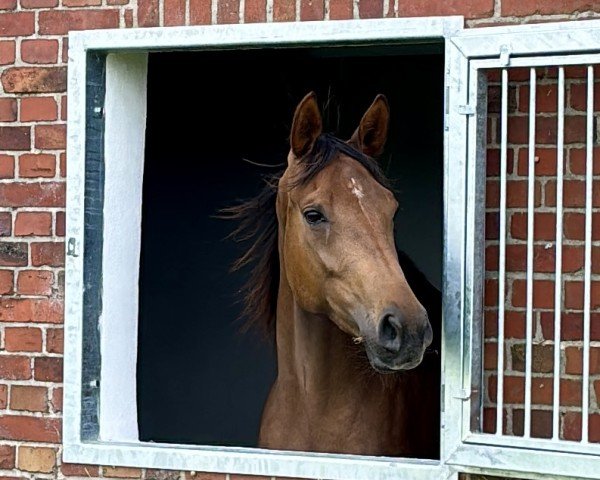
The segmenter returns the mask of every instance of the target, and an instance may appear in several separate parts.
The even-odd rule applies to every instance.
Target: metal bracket
[[[470,399],[472,395],[472,391],[465,389],[461,389],[457,391],[457,393],[452,397],[458,399],[465,401]]]
[[[76,239],[72,237],[71,236],[68,240],[67,245],[67,250],[66,255],[74,257],[78,257],[79,255],[78,243]]]
[[[500,49],[500,62],[502,67],[507,67],[510,65],[510,61],[511,49],[509,45],[502,45]]]
[[[458,108],[458,113],[461,115],[474,115],[475,113],[475,107],[471,105],[467,104],[463,104],[465,105],[459,105]]]

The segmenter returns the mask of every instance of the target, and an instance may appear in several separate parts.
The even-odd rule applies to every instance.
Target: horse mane
[[[250,273],[240,292],[243,299],[243,308],[241,316],[246,320],[244,328],[259,327],[269,335],[274,333],[279,281],[278,223],[275,206],[279,182],[284,170],[265,177],[265,185],[257,196],[233,206],[221,209],[221,217],[239,222],[237,226],[228,237],[248,245],[246,251],[232,264],[231,271],[238,271],[245,267],[250,267]],[[388,180],[375,160],[361,152],[349,144],[329,134],[322,134],[317,139],[311,151],[299,161],[303,167],[297,176],[293,179],[288,187],[293,188],[307,183],[337,156],[341,152],[357,161],[370,172],[376,181],[386,188],[390,188]]]

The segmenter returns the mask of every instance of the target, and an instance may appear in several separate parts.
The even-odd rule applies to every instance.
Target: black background
[[[367,47],[172,53],[150,54],[148,84],[148,115],[144,180],[138,359],[138,408],[140,439],[148,441],[247,446],[255,446],[262,407],[276,372],[273,347],[256,333],[239,333],[237,294],[244,275],[228,273],[228,267],[240,252],[240,246],[224,239],[234,226],[214,217],[218,209],[255,194],[261,185],[261,174],[277,170],[250,165],[241,159],[276,165],[285,161],[289,147],[287,139],[295,106],[304,95],[314,89],[324,110],[325,129],[347,139],[378,92],[387,95],[392,113],[388,145],[381,159],[389,176],[394,179],[401,208],[397,218],[397,244],[410,255],[438,288],[441,282],[443,157],[443,57],[437,47],[421,46],[417,55],[402,47],[377,49]]]

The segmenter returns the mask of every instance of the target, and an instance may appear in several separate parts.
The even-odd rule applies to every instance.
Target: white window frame
[[[463,17],[423,18],[107,30],[69,33],[67,230],[63,457],[66,462],[288,477],[351,480],[457,479],[458,472],[484,473],[524,478],[547,478],[548,474],[592,478],[600,469],[600,457],[556,450],[557,446],[535,440],[507,442],[505,438],[470,432],[480,406],[476,392],[481,390],[481,308],[483,247],[482,216],[484,209],[486,85],[480,69],[538,55],[600,52],[600,21],[592,21],[462,30]],[[262,449],[146,443],[138,441],[135,405],[135,372],[137,332],[137,299],[146,100],[147,53],[151,51],[374,44],[379,45],[417,42],[432,38],[445,42],[444,255],[442,361],[441,461],[276,451]]]

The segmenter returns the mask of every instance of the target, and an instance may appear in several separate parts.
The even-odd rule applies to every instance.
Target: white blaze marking
[[[350,181],[349,187],[354,195],[360,200],[364,197],[364,192],[363,194],[362,188],[354,178],[350,178],[351,182]]]

